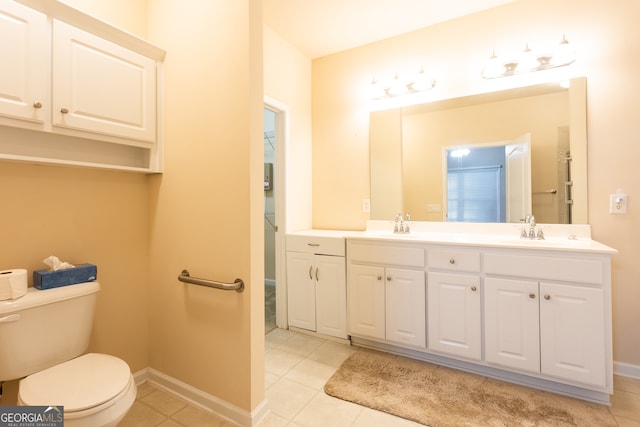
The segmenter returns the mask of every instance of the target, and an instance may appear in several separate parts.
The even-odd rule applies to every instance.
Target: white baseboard
[[[265,419],[269,412],[268,406],[266,400],[262,401],[255,410],[249,412],[232,404],[158,371],[152,368],[147,368],[134,374],[134,378],[137,384],[147,381],[160,388],[177,396],[193,405],[201,408],[240,426],[251,427],[257,426]]]
[[[640,379],[640,365],[636,365],[630,364],[624,362],[620,362],[614,361],[613,366],[614,374],[617,375],[639,379]]]

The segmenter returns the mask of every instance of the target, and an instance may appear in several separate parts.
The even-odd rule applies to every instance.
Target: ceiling
[[[265,24],[311,59],[316,58],[412,31],[476,12],[512,2],[517,0],[332,0],[263,0],[263,18]]]

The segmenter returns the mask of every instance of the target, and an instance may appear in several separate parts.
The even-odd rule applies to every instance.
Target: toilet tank
[[[87,350],[91,333],[96,300],[100,286],[98,282],[88,282],[45,290],[40,290],[30,287],[25,295],[15,300],[0,301],[0,382],[21,378],[79,356]]]

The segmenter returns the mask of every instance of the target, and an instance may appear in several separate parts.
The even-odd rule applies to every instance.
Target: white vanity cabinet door
[[[313,331],[316,331],[316,310],[315,283],[313,274],[314,268],[314,254],[308,253],[287,251],[287,275],[288,321],[289,325]]]
[[[288,312],[288,325],[332,336],[343,338],[347,338],[346,312],[346,288],[345,265],[344,257],[291,251],[287,251]]]
[[[540,344],[539,301],[538,282],[530,280],[518,280],[487,277],[484,281],[485,344],[485,360],[490,363],[536,373],[540,373]]]
[[[349,285],[347,291],[349,333],[379,339],[385,339],[385,289],[384,280],[385,272],[383,267],[354,264],[349,264],[348,281]]]
[[[606,368],[604,319],[604,297],[602,289],[573,285],[515,279],[485,278],[485,358],[491,363],[602,387],[606,385]]]
[[[540,317],[541,373],[597,386],[606,386],[606,369],[604,311],[604,295],[602,289],[545,282],[540,282]]]
[[[386,340],[395,343],[422,348],[426,348],[425,277],[425,272],[421,270],[414,270],[391,268],[385,268],[385,310]]]
[[[346,312],[346,285],[345,258],[340,256],[320,255],[314,255],[315,273],[314,271],[315,286],[316,318],[316,331],[321,334],[342,338],[347,338]]]
[[[53,24],[53,45],[52,122],[54,127],[67,128],[151,143],[156,141],[156,64],[154,60],[62,22],[55,20]]]
[[[47,18],[44,14],[8,0],[0,0],[0,56],[1,60],[0,71],[0,116],[12,119],[17,119],[40,124],[44,122],[49,100],[46,90],[50,69],[48,62],[47,36],[46,29]],[[20,122],[14,122],[13,125],[20,125]]]
[[[433,272],[429,272],[427,289],[428,337],[429,349],[435,351],[480,361],[482,354],[480,277],[475,275],[467,275]]]

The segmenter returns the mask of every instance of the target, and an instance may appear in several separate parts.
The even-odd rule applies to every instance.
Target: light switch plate
[[[362,212],[365,213],[369,213],[370,211],[371,206],[370,205],[370,199],[362,199]]]

